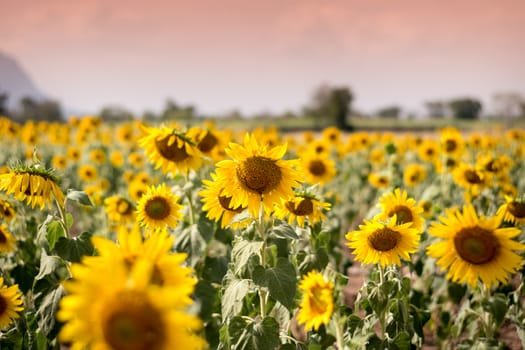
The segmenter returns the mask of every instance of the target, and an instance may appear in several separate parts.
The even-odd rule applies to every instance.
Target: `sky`
[[[202,114],[224,114],[236,109],[245,114],[276,113],[299,110],[308,104],[315,89],[321,84],[350,87],[354,94],[353,108],[369,113],[396,103],[406,111],[424,111],[424,101],[468,97],[480,98],[488,110],[494,93],[510,91],[525,94],[525,0],[211,0],[172,1],[154,0],[0,0],[0,50],[15,58],[28,73],[39,88],[66,106],[94,114],[103,106],[120,105],[136,113],[162,110],[168,97],[183,105],[193,104]]]

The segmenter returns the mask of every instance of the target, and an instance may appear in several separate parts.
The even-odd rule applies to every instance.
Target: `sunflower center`
[[[242,212],[245,208],[241,206],[236,207],[238,208],[233,208],[230,206],[231,198],[232,197],[230,197],[219,195],[218,198],[218,200],[221,206],[226,210],[233,212],[238,213]]]
[[[369,242],[375,250],[381,251],[388,251],[396,247],[401,237],[400,233],[387,227],[377,230],[368,238]]]
[[[325,147],[323,145],[319,145],[315,147],[315,153],[320,154],[324,152],[325,151]]]
[[[455,159],[451,158],[447,158],[445,163],[448,168],[454,168],[456,165],[457,164]]]
[[[384,185],[388,184],[388,181],[386,177],[382,176],[381,175],[378,179],[378,183]]]
[[[433,156],[435,154],[434,149],[430,148],[428,148],[425,153],[426,153],[427,156]]]
[[[396,224],[399,225],[407,223],[413,222],[414,217],[413,219],[412,211],[407,207],[403,205],[398,205],[393,208],[393,209],[389,211],[388,216],[391,217],[395,215],[396,215]]]
[[[457,145],[456,141],[451,139],[447,139],[445,142],[445,149],[447,153],[448,153],[452,152],[457,149]]]
[[[462,259],[472,264],[478,265],[492,261],[497,254],[500,246],[498,240],[494,235],[492,231],[484,229],[478,226],[473,226],[475,227],[464,228],[455,235],[454,239],[454,243],[456,250]]]
[[[288,201],[285,205],[288,210],[292,213],[297,216],[304,216],[309,215],[313,213],[313,203],[311,199],[309,198],[304,198],[298,203],[297,207],[293,201]]]
[[[148,217],[154,220],[162,220],[169,216],[170,212],[170,205],[165,198],[159,196],[155,196],[148,200],[145,205],[145,211]]]
[[[525,203],[515,202],[517,201],[512,201],[507,205],[507,209],[514,217],[519,218],[525,218]]]
[[[261,194],[270,192],[278,186],[281,181],[282,175],[281,171],[275,160],[265,157],[259,156],[255,156],[246,159],[246,160],[237,166],[236,171],[237,176],[242,185],[248,189]]]
[[[311,174],[318,176],[324,175],[326,172],[326,167],[323,161],[319,160],[312,160],[309,164],[309,165],[308,169]]]
[[[119,199],[119,200],[117,203],[117,212],[122,215],[128,215],[132,213],[133,209],[129,202],[128,201],[123,199]]]
[[[477,173],[476,171],[470,169],[466,170],[465,173],[464,173],[466,181],[472,184],[478,184],[482,183],[482,181],[480,177]]]
[[[157,149],[162,156],[166,159],[175,162],[181,162],[190,157],[186,151],[184,142],[180,148],[177,142],[170,143],[171,137],[177,137],[173,135],[169,135],[159,140],[155,140],[155,144]]]
[[[117,305],[109,314],[103,322],[103,333],[105,339],[112,349],[121,350],[119,349],[135,350],[158,349],[164,345],[166,337],[162,316],[159,312],[145,297],[142,293],[129,291],[119,296],[119,300]]]
[[[198,144],[198,149],[204,153],[210,152],[218,143],[218,141],[217,137],[212,134],[209,130],[206,134]]]
[[[0,244],[5,244],[7,242],[7,238],[3,231],[0,228]],[[1,311],[0,314],[1,316]]]
[[[496,163],[494,159],[492,159],[486,163],[485,166],[485,170],[486,170],[490,172],[497,172],[498,170],[497,164]]]
[[[7,302],[4,297],[0,294],[0,315],[2,315],[3,316],[5,312],[6,311],[8,306]]]

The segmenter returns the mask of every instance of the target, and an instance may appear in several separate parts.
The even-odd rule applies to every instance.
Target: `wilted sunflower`
[[[281,203],[276,206],[274,213],[275,217],[283,220],[287,217],[290,224],[296,221],[299,226],[304,227],[306,220],[311,225],[325,219],[326,217],[322,210],[330,210],[330,203],[322,202],[313,195],[306,193],[299,193],[287,199],[281,199]]]
[[[359,230],[349,232],[345,237],[349,242],[346,243],[348,247],[352,248],[355,259],[365,264],[379,264],[383,267],[394,264],[400,266],[401,264],[400,258],[410,261],[410,254],[415,252],[418,248],[420,236],[420,230],[413,228],[411,223],[407,223],[400,225],[396,224],[397,218],[394,216],[386,223],[376,220],[370,221],[364,220],[365,225],[359,225]]]
[[[428,255],[437,259],[437,264],[443,269],[448,270],[446,278],[459,283],[468,283],[471,287],[475,287],[479,278],[488,287],[495,285],[499,282],[506,283],[512,273],[519,269],[523,260],[514,250],[525,250],[525,245],[511,239],[521,234],[521,230],[513,227],[499,228],[501,221],[501,216],[495,216],[490,218],[478,217],[473,205],[465,205],[462,212],[458,210],[446,209],[446,216],[439,216],[440,223],[434,222],[428,230],[430,234],[441,239],[427,248]]]
[[[247,207],[252,216],[258,217],[261,201],[267,214],[271,213],[275,204],[279,202],[282,197],[286,198],[293,195],[293,188],[299,185],[300,178],[299,173],[293,168],[297,165],[296,161],[282,159],[286,151],[286,144],[267,150],[267,146],[259,145],[255,137],[247,133],[244,139],[244,146],[231,142],[225,152],[234,160],[224,160],[218,163],[216,172],[218,176],[216,181],[223,187],[223,196],[231,197],[230,206],[234,208]]]
[[[138,140],[139,145],[145,149],[145,152],[149,159],[154,165],[156,169],[161,168],[162,172],[166,174],[171,172],[186,174],[191,170],[195,170],[199,169],[202,163],[202,158],[200,152],[192,140],[183,132],[176,129],[163,126],[159,128],[150,128],[143,126],[142,129],[147,134]]]
[[[215,173],[211,173],[212,181],[208,180],[203,180],[204,189],[199,192],[199,194],[202,198],[203,205],[202,210],[207,212],[206,217],[215,221],[221,220],[221,227],[224,228],[229,226],[235,216],[243,212],[247,208],[243,207],[231,207],[230,203],[231,201],[231,197],[227,197],[223,195],[223,189],[222,185],[216,182],[217,177]],[[242,227],[252,221],[248,218],[240,222],[235,222],[230,225],[234,229]]]
[[[15,248],[16,241],[15,239],[9,231],[7,226],[4,224],[0,226],[0,252],[7,253],[12,252]]]
[[[506,202],[498,208],[497,215],[503,215],[503,221],[521,225],[525,224],[525,201],[521,198],[516,198],[509,196],[505,196]]]
[[[117,350],[132,349],[201,349],[205,347],[205,342],[193,333],[202,327],[201,321],[187,312],[181,301],[186,299],[185,290],[174,287],[159,286],[151,283],[154,273],[154,267],[152,263],[144,259],[137,260],[130,269],[124,261],[115,259],[110,265],[105,264],[106,259],[93,257],[82,264],[73,264],[71,268],[73,279],[63,283],[67,293],[61,300],[57,317],[64,325],[59,334],[59,339],[64,342],[70,342],[73,349],[113,349]]]
[[[12,205],[7,201],[0,199],[0,218],[2,218],[9,222],[13,219],[16,213]]]
[[[126,223],[133,222],[135,215],[135,208],[132,202],[125,198],[119,195],[115,195],[107,198],[104,200],[105,210],[108,217],[110,221],[118,223]]]
[[[415,163],[411,163],[413,164],[410,164],[405,168],[403,177],[405,185],[411,187],[415,186],[423,181],[426,177],[426,169],[423,165]]]
[[[52,170],[44,168],[39,164],[31,165],[19,165],[12,168],[9,173],[0,175],[0,190],[4,190],[8,194],[13,194],[16,200],[20,201],[24,201],[33,208],[37,205],[42,209],[47,205],[51,207],[53,198],[63,207],[65,198],[58,184],[58,179]]]
[[[155,228],[164,229],[167,227],[175,227],[182,216],[180,212],[182,208],[182,206],[178,204],[179,199],[163,182],[161,185],[148,187],[147,192],[139,199],[137,206],[137,219],[140,225],[149,228]]]
[[[321,325],[327,325],[329,322],[333,313],[334,306],[333,297],[333,291],[334,287],[333,283],[325,280],[322,274],[314,270],[309,272],[301,281],[298,288],[303,292],[299,311],[297,317],[298,324],[304,324],[305,330],[309,330],[311,329],[318,330]]]
[[[335,162],[326,155],[326,154],[322,156],[320,155],[309,153],[305,153],[300,156],[301,168],[300,172],[306,175],[306,182],[313,184],[319,183],[321,184],[325,184],[331,180],[336,174]]]
[[[421,216],[423,209],[416,203],[415,199],[408,197],[408,193],[404,190],[401,191],[398,187],[392,192],[384,193],[379,199],[378,207],[381,208],[381,213],[376,216],[377,219],[385,221],[394,216],[396,217],[396,224],[401,225],[399,224],[411,223],[413,228],[421,230],[424,223],[424,221]]]
[[[22,293],[18,291],[18,285],[14,285],[7,287],[4,283],[4,279],[0,276],[0,330],[5,328],[15,319],[19,317],[18,312],[22,311],[23,309]]]

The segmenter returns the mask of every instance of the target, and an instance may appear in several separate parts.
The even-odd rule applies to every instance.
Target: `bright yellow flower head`
[[[301,179],[299,173],[294,169],[298,162],[291,160],[283,160],[286,150],[286,145],[277,146],[268,150],[266,146],[259,144],[255,137],[246,133],[244,140],[244,146],[231,142],[226,152],[233,160],[224,160],[216,164],[217,181],[223,188],[223,196],[231,197],[230,206],[234,208],[246,207],[253,217],[258,217],[261,201],[267,214],[272,212],[275,204],[279,202],[281,198],[286,198],[293,195],[293,188],[298,186]]]
[[[178,204],[179,199],[163,182],[161,185],[148,187],[147,191],[139,200],[137,206],[137,219],[140,225],[150,228],[164,229],[168,227],[175,228],[178,222],[181,218],[182,205]]]
[[[11,252],[15,249],[16,241],[16,240],[9,231],[7,225],[3,224],[1,225],[0,226],[0,252],[3,253],[7,253]]]
[[[506,202],[498,208],[497,215],[501,215],[504,221],[512,223],[521,225],[525,224],[525,201],[521,199],[516,198],[509,196],[505,196]]]
[[[304,324],[306,330],[315,329],[313,330],[318,330],[321,325],[327,325],[328,324],[333,313],[334,306],[333,297],[333,292],[334,286],[332,282],[327,282],[324,278],[322,274],[316,271],[311,271],[305,276],[304,276],[299,285],[299,289],[303,292],[300,308],[297,318],[299,324]]]
[[[276,206],[274,214],[276,217],[283,220],[288,216],[288,223],[292,224],[296,221],[299,226],[304,227],[306,220],[311,226],[327,217],[322,211],[330,209],[330,203],[320,202],[315,196],[304,193],[301,193],[287,199],[281,199],[281,203]]]
[[[18,285],[15,285],[8,287],[4,284],[4,279],[0,276],[0,330],[5,328],[12,323],[13,320],[19,317],[18,311],[19,312],[23,310],[22,292],[21,294],[18,290]]]
[[[378,207],[382,209],[381,213],[376,216],[376,219],[385,221],[394,216],[396,216],[398,225],[407,223],[411,223],[412,227],[422,231],[424,221],[421,216],[423,212],[423,208],[420,207],[413,198],[409,198],[407,192],[398,188],[397,188],[392,192],[388,192],[382,195],[379,200]]]
[[[522,232],[518,229],[513,227],[505,228],[499,228],[501,221],[501,216],[495,216],[490,218],[478,217],[473,205],[465,205],[462,211],[447,209],[446,216],[439,217],[440,223],[434,222],[429,229],[430,234],[439,238],[438,242],[431,244],[427,249],[428,255],[437,259],[437,264],[443,269],[448,270],[446,278],[459,283],[468,283],[471,287],[475,287],[480,279],[488,287],[502,283],[506,283],[510,275],[520,268],[523,259],[513,251],[525,249],[525,245],[512,239]]]
[[[107,214],[110,221],[118,223],[131,223],[135,218],[135,208],[133,204],[127,199],[121,196],[116,195],[106,198],[104,201],[105,210]]]

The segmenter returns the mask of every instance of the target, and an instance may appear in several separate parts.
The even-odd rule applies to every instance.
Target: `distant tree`
[[[4,92],[5,93],[0,93],[0,116],[8,116],[9,113],[7,107],[8,94]]]
[[[161,117],[163,120],[184,119],[190,119],[196,117],[196,111],[195,107],[191,105],[185,106],[180,106],[173,100],[169,98],[166,102],[164,110]]]
[[[100,112],[99,115],[103,121],[108,122],[116,122],[129,121],[134,119],[133,114],[127,110],[119,106],[104,106]]]
[[[54,100],[47,100],[39,101],[30,97],[24,97],[19,100],[20,107],[19,110],[13,113],[13,118],[22,123],[30,120],[37,121],[64,122],[62,110],[59,102]]]
[[[304,109],[304,113],[312,116],[319,120],[320,119],[328,119],[332,124],[342,129],[351,129],[347,122],[347,119],[351,111],[351,104],[353,99],[353,95],[349,87],[344,86],[340,87],[332,87],[322,83],[313,93],[311,104]]]
[[[432,118],[444,118],[447,113],[447,106],[446,102],[442,101],[427,101],[426,103],[425,101],[425,106],[428,112],[428,116]]]
[[[390,118],[395,119],[399,118],[401,112],[401,108],[398,106],[389,106],[379,110],[377,113],[378,116],[382,118]]]
[[[454,118],[471,120],[480,118],[478,117],[482,109],[482,105],[480,101],[475,99],[469,98],[459,98],[461,99],[456,99],[449,102],[449,106],[453,114]]]
[[[500,92],[493,95],[492,99],[495,107],[495,112],[497,116],[502,118],[506,120],[514,118],[525,117],[525,99],[520,93],[514,92]]]

